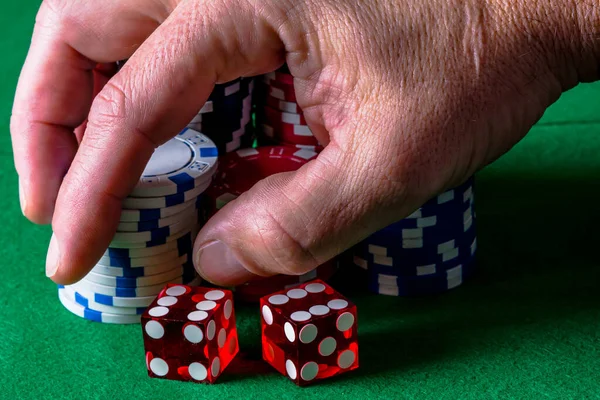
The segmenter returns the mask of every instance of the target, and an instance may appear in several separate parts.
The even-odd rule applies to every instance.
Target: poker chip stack
[[[274,72],[262,76],[262,82],[257,101],[257,124],[260,144],[270,144],[300,146],[320,146],[307,124],[302,111],[296,101],[293,78],[285,66]]]
[[[398,296],[418,296],[443,292],[459,286],[473,272],[476,247],[476,216],[474,210],[474,180],[472,178],[461,186],[443,193],[428,202],[410,216],[375,233],[351,250],[354,264],[366,270],[369,290],[379,294]]]
[[[225,84],[216,85],[211,95],[203,107],[187,126],[192,129],[203,133],[214,141],[221,155],[238,149],[251,146],[254,139],[252,119],[252,99],[254,84],[253,78],[240,78]]]
[[[317,152],[309,148],[297,148],[290,146],[266,146],[255,148],[246,148],[222,156],[219,161],[219,168],[212,187],[207,190],[205,198],[207,203],[206,208],[210,216],[249,189],[260,180],[276,173],[294,171],[317,157]],[[279,275],[267,278],[258,278],[232,289],[238,299],[248,302],[258,302],[260,298],[268,294],[317,278],[326,281],[332,277],[337,269],[337,262],[333,260],[304,275],[296,276]]]
[[[243,77],[224,84],[217,84],[203,107],[189,124],[188,128],[201,132],[212,140],[216,145],[220,154],[233,151],[243,147],[248,147],[252,145],[254,138],[254,132],[252,120],[252,100],[254,85],[254,78]],[[117,70],[119,70],[126,64],[127,60],[116,61]]]
[[[83,318],[106,323],[136,323],[140,321],[140,315],[167,283],[183,283],[196,284],[200,283],[192,264],[193,241],[204,219],[198,209],[202,202],[202,195],[212,182],[217,166],[218,151],[214,142],[201,133],[188,128],[175,137],[156,149],[131,195],[125,199],[117,231],[105,253],[87,276],[73,285],[59,286],[59,299],[69,311]]]

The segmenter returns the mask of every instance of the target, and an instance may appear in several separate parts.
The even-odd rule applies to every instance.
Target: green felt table
[[[0,23],[0,172],[0,398],[14,399],[71,398],[75,399],[260,398],[414,398],[433,399],[532,398],[600,398],[600,246],[597,226],[600,222],[600,84],[582,85],[562,96],[522,142],[507,154],[477,174],[476,205],[479,232],[478,273],[461,288],[436,297],[409,299],[372,295],[339,282],[359,307],[360,370],[329,382],[301,389],[259,363],[259,320],[256,306],[237,306],[241,348],[255,373],[239,368],[224,376],[220,383],[212,386],[152,379],[146,375],[140,327],[105,325],[86,321],[66,312],[58,301],[55,287],[44,275],[45,254],[51,229],[30,224],[20,213],[9,131],[9,119],[15,85],[30,39],[37,1],[4,2]]]

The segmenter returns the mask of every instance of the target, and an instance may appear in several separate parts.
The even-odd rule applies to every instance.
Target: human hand
[[[85,276],[106,249],[117,227],[122,199],[130,193],[155,148],[181,130],[203,104],[215,83],[272,71],[286,61],[295,79],[297,98],[316,137],[327,146],[317,159],[294,173],[279,174],[266,179],[228,205],[207,223],[196,239],[194,264],[202,276],[215,283],[236,284],[256,275],[304,273],[336,255],[373,232],[405,216],[435,194],[461,182],[519,141],[561,92],[583,81],[598,79],[598,41],[586,33],[599,25],[600,13],[590,1],[564,1],[564,7],[537,2],[411,0],[400,2],[388,0],[365,2],[358,0],[243,1],[167,0],[92,3],[70,0],[50,0],[42,3],[30,51],[17,90],[11,128],[24,215],[36,223],[52,223],[54,231],[47,262],[47,274],[58,283],[71,283]],[[111,79],[102,78],[108,62],[129,58],[125,67]]]

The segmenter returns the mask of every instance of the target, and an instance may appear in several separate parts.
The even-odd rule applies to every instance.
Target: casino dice
[[[239,349],[232,294],[229,290],[187,286],[178,284],[168,284],[146,310],[141,318],[148,373],[150,377],[187,381],[213,383],[236,355]]]
[[[260,302],[263,359],[300,386],[341,374],[358,368],[357,311],[355,305],[321,280],[315,280],[291,289],[285,290],[263,297]]]

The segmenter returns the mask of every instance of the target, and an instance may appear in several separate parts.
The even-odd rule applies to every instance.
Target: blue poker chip
[[[370,291],[380,294],[395,296],[402,296],[406,297],[428,295],[442,293],[460,286],[465,280],[470,277],[474,269],[474,261],[472,260],[465,264],[461,264],[442,273],[431,276],[419,277],[390,276],[382,274],[370,273],[368,280],[368,287]]]
[[[136,198],[153,198],[181,194],[192,191],[196,187],[203,186],[212,179],[217,167],[218,151],[215,144],[206,136],[199,132],[186,128],[179,134],[156,149],[143,172],[137,185],[129,196]],[[128,207],[125,203],[123,208],[159,208],[174,205],[167,202],[158,206]]]
[[[451,213],[454,208],[459,208],[465,205],[473,204],[474,198],[473,194],[474,194],[475,181],[473,176],[466,181],[464,183],[453,189],[448,190],[431,199],[421,206],[417,213],[426,216],[432,213],[438,213],[446,211]]]
[[[460,246],[443,254],[424,257],[416,257],[410,258],[410,253],[404,253],[400,256],[394,256],[366,253],[353,252],[353,263],[363,269],[387,275],[408,276],[424,276],[431,275],[442,272],[459,264],[464,263],[471,259],[475,256],[476,244],[476,240],[468,245]]]
[[[72,313],[80,317],[91,321],[104,323],[125,324],[130,324],[139,323],[141,320],[141,315],[127,315],[106,313],[93,310],[81,305],[70,299],[63,289],[58,289],[59,299],[65,308]]]
[[[207,180],[202,182],[197,186],[190,190],[184,192],[158,197],[136,197],[130,196],[124,199],[122,204],[124,209],[136,209],[140,210],[147,209],[155,209],[175,206],[184,203],[197,199],[210,185],[212,183],[213,173],[211,175]]]
[[[160,245],[139,248],[113,247],[109,247],[104,254],[104,257],[108,257],[112,260],[119,258],[131,258],[129,259],[137,258],[148,257],[160,254],[174,250],[178,250],[182,253],[188,250],[192,244],[192,238],[193,236],[191,232],[186,232],[176,239]],[[112,263],[109,265],[120,266],[124,266],[124,264],[118,265]]]
[[[198,124],[201,132],[208,135],[220,132],[232,132],[239,129],[249,121],[245,121],[245,114],[251,109],[251,101],[250,97],[242,98],[231,97],[223,101],[219,108],[210,113],[198,114],[191,122],[191,124]]]
[[[117,249],[115,248],[127,249],[131,250],[157,247],[166,246],[171,242],[176,241],[176,240],[197,229],[199,224],[194,221],[190,221],[190,223],[186,226],[169,236],[165,237],[161,236],[145,242],[137,242],[117,241],[113,240],[110,244],[110,248]]]
[[[181,221],[192,218],[194,214],[198,212],[198,206],[202,201],[199,196],[198,200],[186,203],[182,203],[188,206],[179,212],[169,216],[162,218],[144,221],[121,221],[117,228],[117,232],[142,232],[151,231],[169,226]]]
[[[458,228],[462,226],[462,222],[474,215],[474,208],[468,204],[464,204],[450,209],[444,209],[441,205],[436,212],[429,212],[426,217],[422,212],[419,217],[413,218],[405,218],[381,230],[380,232],[392,232],[392,234],[399,229],[413,229],[436,230],[457,231]]]
[[[117,70],[119,70],[125,65],[128,60],[126,59],[124,60],[120,60],[116,61]]]
[[[468,227],[466,231],[455,233],[439,232],[437,236],[434,232],[429,232],[422,237],[406,238],[402,238],[402,231],[398,231],[398,234],[388,234],[378,233],[369,237],[356,247],[357,252],[362,254],[367,253],[388,256],[394,256],[399,259],[403,259],[405,263],[419,262],[419,260],[424,260],[434,262],[438,259],[437,257],[453,250],[463,245],[470,245],[476,236],[476,223],[474,218],[464,227]]]
[[[157,293],[149,296],[129,297],[121,297],[102,294],[75,285],[63,286],[58,284],[58,291],[61,302],[69,311],[78,316],[92,321],[107,323],[123,324],[136,323],[140,321],[140,315],[136,309],[145,310],[156,298]],[[193,273],[189,272],[181,279],[176,281],[191,286],[196,286],[201,283],[201,279]],[[77,297],[78,301],[75,301],[74,293],[77,293]],[[130,312],[135,309],[135,315]],[[132,314],[122,315],[127,312]]]
[[[125,307],[130,308],[145,307],[149,306],[156,297],[155,295],[151,296],[135,297],[131,298],[127,297],[121,297],[111,296],[95,293],[84,288],[78,287],[77,288],[72,285],[66,286],[58,285],[59,290],[67,288],[74,292],[78,293],[87,300],[102,305],[114,307]]]
[[[447,191],[433,198],[408,217],[377,232],[352,248],[350,256],[353,264],[366,271],[369,289],[377,293],[400,296],[408,296],[435,293],[448,290],[461,284],[463,279],[469,276],[473,267],[476,249],[476,216],[474,210],[474,179],[471,178],[458,187]]]
[[[208,100],[213,102],[218,101],[226,97],[234,95],[238,95],[247,96],[251,90],[253,86],[253,78],[243,77],[245,78],[239,78],[226,83],[220,84],[216,84]]]
[[[129,243],[152,242],[156,242],[160,240],[165,239],[184,230],[189,230],[191,226],[196,225],[199,220],[199,214],[197,210],[194,210],[193,213],[188,214],[178,221],[175,222],[170,225],[164,226],[153,230],[134,232],[121,232],[117,231],[113,237],[111,244],[118,243]]]
[[[101,313],[105,313],[127,315],[141,315],[145,311],[147,307],[118,307],[97,303],[87,297],[67,286],[59,286],[68,298],[78,304],[89,309],[89,310]]]
[[[86,281],[117,288],[137,288],[158,285],[178,278],[182,276],[184,267],[181,264],[180,266],[148,276],[132,277],[114,276],[102,274],[100,272],[92,270],[85,277]]]
[[[188,253],[178,256],[172,252],[164,253],[169,257],[154,256],[159,262],[153,265],[146,266],[124,267],[104,266],[106,265],[96,264],[90,272],[108,277],[117,278],[125,278],[132,279],[153,276],[165,273],[174,269],[179,268],[191,260],[191,248]],[[151,262],[155,262],[153,259]],[[98,281],[100,283],[104,282]],[[138,284],[137,286],[142,286]]]
[[[192,264],[188,263],[179,273],[179,277],[172,278],[167,281],[148,286],[137,287],[133,288],[125,287],[118,287],[106,285],[94,282],[87,276],[71,286],[75,290],[81,292],[86,292],[113,297],[131,298],[136,297],[156,296],[164,286],[166,283],[183,283],[192,279],[196,274]],[[94,301],[103,304],[95,296]]]
[[[233,139],[234,132],[238,131],[246,125],[241,114],[238,116],[234,115],[230,115],[225,119],[223,114],[211,113],[209,114],[203,114],[201,118],[197,117],[189,126],[197,130],[210,137],[214,137],[214,135],[222,135],[229,140]]]
[[[192,207],[198,207],[203,200],[202,194],[184,203],[182,203],[169,207],[150,209],[122,209],[120,220],[122,222],[146,222],[150,224],[155,221],[173,216],[182,212]]]
[[[235,129],[239,129],[240,125],[239,122],[243,119],[245,108],[247,108],[249,99],[239,98],[233,96],[220,103],[213,103],[211,112],[202,112],[197,114],[189,123],[188,127],[200,131],[205,134],[208,132],[195,127],[197,126],[202,127],[203,124],[207,127],[215,125],[219,122],[221,122],[221,127],[224,132],[228,132]],[[236,121],[237,119],[237,127],[233,129],[229,128],[230,119]],[[215,121],[219,117],[224,120],[219,121]]]
[[[456,251],[449,252],[444,255],[437,255],[431,259],[424,260],[416,259],[411,262],[406,262],[405,258],[398,258],[386,256],[370,254],[366,254],[361,258],[366,265],[367,270],[376,274],[380,274],[394,276],[407,276],[420,277],[433,276],[438,274],[442,274],[458,265],[470,262],[475,255],[476,241],[468,245],[464,245],[456,248]]]
[[[108,255],[103,255],[95,266],[111,268],[118,268],[122,270],[143,270],[147,268],[150,270],[157,266],[163,265],[169,261],[178,259],[183,256],[187,256],[192,250],[192,241],[186,238],[182,241],[180,246],[159,254],[155,254],[144,257],[137,257],[133,258],[127,257],[120,257]],[[147,274],[141,273],[138,275],[128,275],[131,276],[142,276]],[[129,276],[127,275],[121,275],[117,274],[116,276]],[[113,249],[116,250],[124,250],[122,249]]]
[[[231,105],[223,105],[222,109],[216,110],[210,113],[199,113],[188,125],[188,127],[201,132],[213,140],[213,141],[219,148],[219,144],[230,141],[243,134],[248,132],[248,124],[251,123],[251,114],[252,108],[251,103],[251,99],[249,96],[240,102],[237,101]]]

